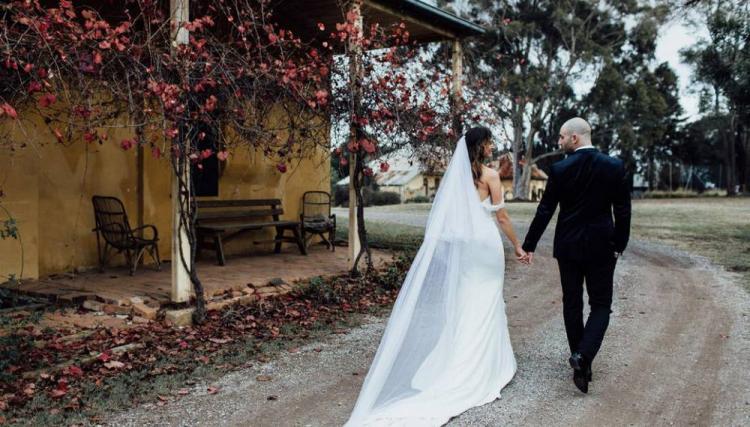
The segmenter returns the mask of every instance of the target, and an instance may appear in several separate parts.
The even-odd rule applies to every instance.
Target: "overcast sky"
[[[675,21],[667,24],[660,29],[660,34],[657,42],[656,57],[659,63],[667,61],[679,77],[680,89],[680,100],[686,115],[690,119],[695,119],[698,113],[698,107],[699,97],[697,93],[691,93],[689,89],[691,85],[690,80],[691,72],[691,68],[680,61],[679,50],[692,45],[699,40],[700,37],[705,37],[705,29],[701,30],[697,30],[694,28],[689,28],[684,21]]]
[[[668,62],[679,78],[681,104],[689,121],[697,119],[699,98],[698,93],[690,93],[690,82],[691,70],[689,66],[681,62],[679,53],[680,49],[693,45],[700,38],[706,35],[705,29],[701,30],[690,28],[684,20],[678,19],[663,26],[660,30],[656,51],[656,63]],[[574,85],[576,91],[583,90],[588,90],[593,82],[579,82]],[[436,0],[421,0],[424,2],[435,6]],[[466,0],[456,0],[462,5]]]

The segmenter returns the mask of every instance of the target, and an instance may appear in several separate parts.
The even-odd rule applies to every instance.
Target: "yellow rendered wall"
[[[16,220],[20,236],[20,240],[12,239],[0,240],[0,283],[4,282],[12,276],[16,278],[36,278],[39,274],[38,267],[39,263],[38,190],[38,155],[33,149],[29,148],[11,153],[7,151],[0,152],[0,190],[4,192],[4,197],[0,197],[0,220],[4,221],[11,217]]]
[[[302,208],[302,199],[304,191],[330,191],[330,166],[327,149],[321,147],[304,160],[295,160],[284,174],[276,170],[276,165],[256,150],[242,149],[231,153],[219,182],[219,196],[215,198],[202,198],[203,200],[220,199],[224,200],[241,199],[255,199],[276,198],[281,199],[284,213],[281,218],[298,221]],[[244,237],[228,242],[225,247],[226,254],[254,253],[260,251],[270,251],[274,247],[271,243],[255,245],[251,241],[269,240],[274,237],[275,231],[270,228],[254,232],[250,232]],[[214,251],[204,252],[202,259],[214,260]]]
[[[125,205],[132,227],[137,226],[137,150],[123,151],[119,143],[123,138],[133,138],[128,129],[110,129],[108,141],[103,144],[75,141],[67,147],[58,143],[47,126],[40,121],[26,118],[23,130],[32,144],[17,152],[0,151],[0,187],[5,195],[0,202],[18,222],[23,244],[23,278],[36,278],[59,272],[83,270],[97,265],[96,243],[91,195],[117,196]],[[330,190],[330,169],[327,149],[320,147],[303,160],[296,160],[283,175],[276,168],[276,164],[254,150],[240,148],[230,154],[219,182],[220,199],[261,198],[278,198],[282,200],[285,219],[298,220],[301,209],[302,193],[311,190]],[[159,231],[161,256],[164,261],[171,257],[171,169],[168,158],[154,159],[147,148],[144,155],[144,223],[156,225]],[[0,240],[0,284],[11,275],[21,275],[21,245],[17,240]],[[254,246],[250,240],[263,240],[273,237],[272,231],[268,230],[227,243],[226,253],[233,254],[272,250],[272,244]],[[124,256],[117,256],[110,263],[124,265]],[[213,261],[213,252],[204,252],[203,259]],[[0,208],[0,220],[8,216]]]

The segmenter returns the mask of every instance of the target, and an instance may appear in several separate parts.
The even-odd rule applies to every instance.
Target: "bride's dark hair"
[[[473,178],[475,185],[481,176],[483,162],[485,159],[483,145],[492,138],[492,133],[488,128],[481,126],[469,129],[464,136],[467,147]]]

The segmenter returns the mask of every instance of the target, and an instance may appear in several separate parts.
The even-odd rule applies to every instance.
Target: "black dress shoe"
[[[586,375],[583,371],[579,371],[575,370],[573,380],[576,386],[582,393],[587,394],[588,392],[588,385],[589,381]]]
[[[582,393],[588,393],[588,384],[591,379],[591,369],[589,364],[580,353],[574,352],[569,359],[569,363],[574,370],[574,375],[573,379],[576,386]]]

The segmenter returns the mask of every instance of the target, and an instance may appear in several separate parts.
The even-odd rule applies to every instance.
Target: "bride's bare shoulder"
[[[494,180],[498,178],[499,176],[499,172],[489,167],[483,165],[482,168],[482,179]]]

